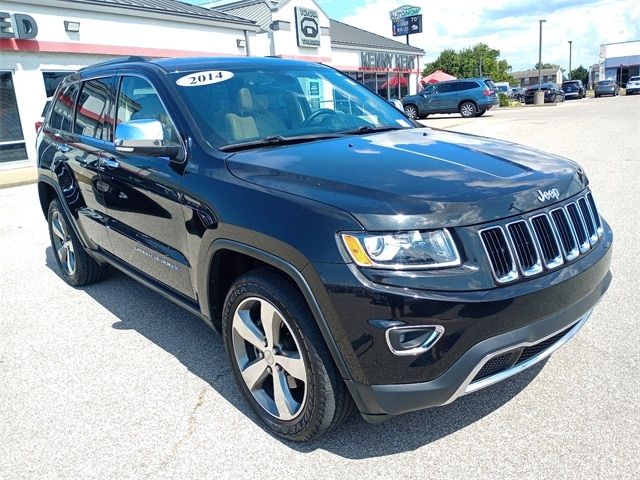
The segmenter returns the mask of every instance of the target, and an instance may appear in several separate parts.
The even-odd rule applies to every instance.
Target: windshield
[[[609,85],[613,83],[613,81],[609,80],[598,81],[598,85],[603,86]]]
[[[269,143],[277,143],[272,140],[304,136],[306,141],[331,135],[349,134],[393,128],[412,128],[413,126],[402,113],[386,101],[350,78],[328,67],[303,65],[271,68],[235,68],[222,71],[188,72],[175,73],[171,76],[179,92],[186,102],[192,115],[211,144],[219,147],[265,140]]]

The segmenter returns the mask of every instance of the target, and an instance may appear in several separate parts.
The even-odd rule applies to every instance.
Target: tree
[[[449,74],[460,78],[482,76],[489,77],[495,81],[502,81],[515,82],[510,73],[511,67],[506,60],[499,60],[500,51],[492,48],[482,42],[470,48],[465,48],[459,51],[448,49],[443,50],[435,61],[425,65],[423,72],[423,77],[437,70],[441,70]]]
[[[571,71],[571,79],[576,80],[581,80],[583,84],[583,85],[587,85],[589,81],[589,72],[581,65],[575,69]]]

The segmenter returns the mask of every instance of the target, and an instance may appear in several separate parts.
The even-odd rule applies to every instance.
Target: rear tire
[[[70,285],[77,287],[93,283],[103,278],[106,268],[102,266],[87,253],[77,237],[57,198],[50,202],[48,210],[48,222],[50,238],[53,251],[62,278]]]
[[[414,105],[406,105],[404,108],[404,112],[407,116],[408,117],[413,120],[418,120],[420,116],[419,117],[419,112],[418,108]]]
[[[477,115],[477,108],[475,104],[470,101],[466,101],[461,104],[459,108],[459,112],[463,118],[471,118]]]
[[[335,366],[304,297],[286,278],[269,269],[259,269],[243,275],[231,286],[225,302],[222,320],[222,330],[227,357],[237,384],[243,396],[255,413],[274,434],[293,441],[306,441],[318,437],[342,423],[353,411],[353,402]]]

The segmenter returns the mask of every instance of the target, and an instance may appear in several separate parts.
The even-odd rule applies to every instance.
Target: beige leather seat
[[[240,141],[259,137],[258,129],[254,117],[251,115],[254,109],[251,93],[248,88],[241,88],[238,92],[238,98],[239,114],[233,113],[229,113],[225,114],[225,125],[232,136],[234,141]]]

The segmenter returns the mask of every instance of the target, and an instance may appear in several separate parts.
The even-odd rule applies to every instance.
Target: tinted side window
[[[118,98],[117,117],[117,123],[145,119],[152,119],[160,121],[163,127],[164,137],[165,145],[180,145],[177,133],[171,121],[169,116],[153,86],[146,80],[139,77],[122,77]]]
[[[76,98],[79,88],[79,83],[72,83],[61,90],[55,100],[49,119],[49,126],[54,129],[70,132],[73,121],[73,114],[75,107]]]
[[[438,94],[448,93],[452,91],[452,84],[439,84],[436,86]]]
[[[77,108],[76,119],[74,129],[75,133],[88,136],[107,141],[112,141],[112,133],[114,120],[112,110],[113,87],[115,79],[112,77],[108,78],[91,80],[84,83],[77,102]]]

